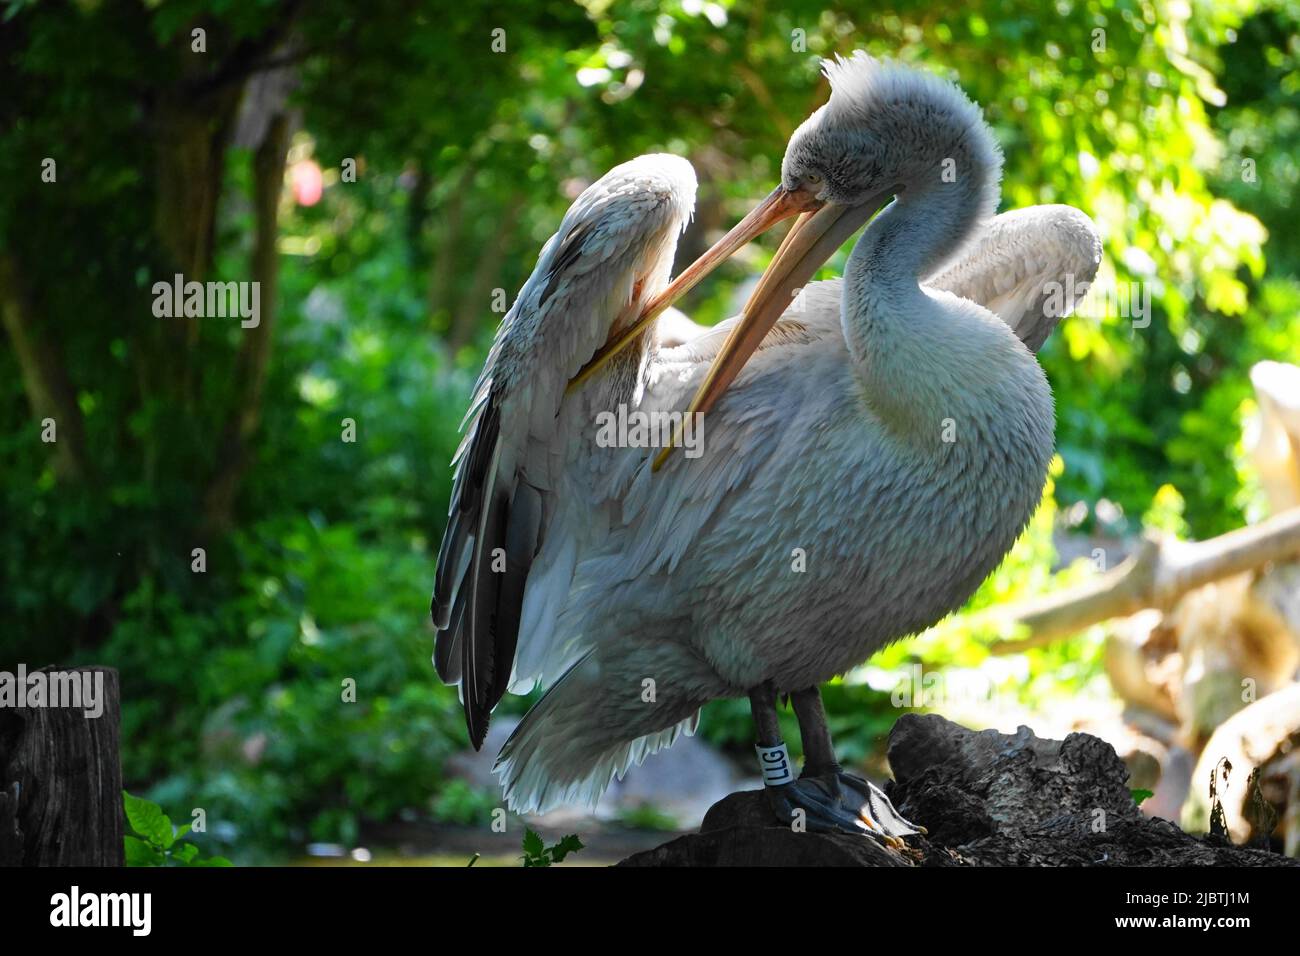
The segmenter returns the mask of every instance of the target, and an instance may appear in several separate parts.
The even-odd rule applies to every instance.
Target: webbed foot
[[[769,804],[775,816],[784,823],[800,823],[805,829],[815,832],[845,832],[872,837],[896,849],[904,847],[903,837],[927,832],[924,828],[911,823],[897,811],[884,793],[868,781],[839,769],[815,775],[805,775],[785,785],[765,787]]]

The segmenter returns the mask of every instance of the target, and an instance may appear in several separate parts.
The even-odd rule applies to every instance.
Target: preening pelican
[[[504,746],[496,764],[511,808],[524,812],[596,799],[614,776],[696,726],[700,706],[718,697],[749,697],[769,802],[782,821],[801,808],[810,829],[840,828],[891,839],[916,831],[873,786],[838,767],[818,685],[960,606],[1009,549],[1040,500],[1054,441],[1051,391],[1034,354],[1099,264],[1100,244],[1088,217],[1068,207],[1043,207],[993,217],[999,193],[1001,154],[978,109],[955,87],[933,76],[859,54],[824,64],[832,95],[792,136],[775,191],[674,283],[666,282],[675,238],[690,215],[695,180],[683,160],[648,156],[616,169],[576,201],[507,316],[484,371],[461,452],[434,600],[437,672],[461,687],[472,742],[481,743],[489,711],[507,688],[549,687]],[[675,297],[758,233],[795,214],[799,217],[740,316],[675,348],[656,347],[654,319]],[[599,446],[593,420],[621,403],[647,413],[702,412],[703,454]],[[797,779],[777,730],[776,698],[789,693],[801,729],[806,763]],[[854,245],[842,280],[804,284],[892,196]]]

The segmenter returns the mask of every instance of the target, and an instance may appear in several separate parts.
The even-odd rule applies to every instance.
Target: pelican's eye
[[[804,175],[805,181],[810,185],[815,186],[819,185],[823,182],[823,178],[821,174],[814,172],[810,172]]]

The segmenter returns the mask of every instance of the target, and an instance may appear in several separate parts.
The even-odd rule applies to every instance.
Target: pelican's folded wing
[[[587,189],[571,206],[502,323],[483,369],[466,420],[466,435],[453,461],[455,472],[448,523],[440,551],[431,611],[437,630],[434,664],[442,680],[460,685],[470,739],[477,749],[485,736],[490,712],[511,683],[529,572],[547,534],[547,520],[565,461],[565,442],[556,439],[557,422],[569,380],[607,339],[616,322],[637,310],[653,284],[666,285],[677,235],[690,217],[696,181],[688,162],[675,156],[644,156],[618,167]]]

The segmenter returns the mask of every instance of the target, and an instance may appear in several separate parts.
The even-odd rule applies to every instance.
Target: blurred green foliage
[[[351,842],[364,822],[421,813],[464,822],[483,812],[482,795],[445,779],[443,761],[465,743],[455,695],[432,677],[427,603],[461,413],[495,324],[493,291],[518,289],[570,199],[611,164],[663,149],[691,157],[702,179],[696,222],[679,249],[680,266],[773,185],[787,135],[827,95],[816,58],[861,47],[953,75],[982,106],[1006,152],[1004,208],[1067,201],[1091,213],[1106,237],[1102,286],[1151,289],[1149,325],[1100,309],[1067,320],[1041,354],[1057,395],[1060,462],[1049,500],[1015,552],[971,602],[979,609],[1051,587],[1057,502],[1080,529],[1132,534],[1145,514],[1200,537],[1239,525],[1251,502],[1236,463],[1251,362],[1298,357],[1300,240],[1293,226],[1300,140],[1300,4],[1293,0],[1081,0],[890,4],[861,13],[801,0],[781,4],[659,0],[457,4],[178,0],[5,0],[0,21],[0,302],[11,347],[0,356],[2,664],[106,662],[122,670],[125,775],[166,805],[208,809],[212,843],[243,855],[314,839]],[[983,635],[960,616],[826,689],[833,730],[848,762],[872,759],[897,712],[887,693],[914,664],[990,674],[996,689],[1035,704],[1098,679],[1096,636],[1034,650],[991,669]],[[224,281],[266,276],[257,263],[259,110],[290,73],[291,167],[320,166],[322,200],[302,206],[286,188],[278,206],[276,315],[263,384],[251,390],[249,335],[233,321],[203,320],[192,329],[152,316],[150,286],[184,268]],[[706,323],[728,315],[738,286],[771,255],[771,240],[739,257],[687,300],[685,310]],[[213,505],[215,478],[228,458],[223,429],[254,412],[232,511]],[[743,701],[710,705],[701,732],[725,746],[746,745],[751,733]],[[59,411],[62,466],[40,438],[43,388]],[[40,178],[48,158],[57,160],[57,183]]]

